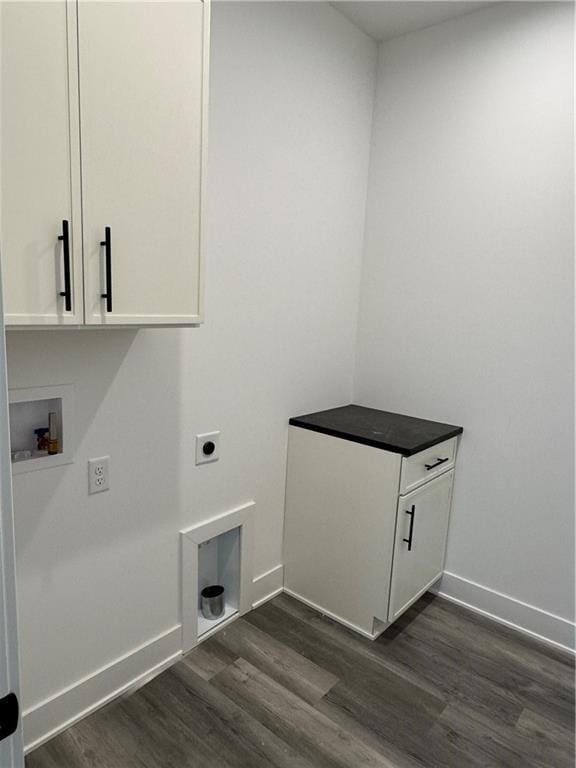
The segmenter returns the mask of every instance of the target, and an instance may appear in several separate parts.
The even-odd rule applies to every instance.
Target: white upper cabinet
[[[73,204],[73,154],[78,165],[78,133],[70,130],[78,125],[69,115],[77,106],[69,97],[69,85],[74,86],[74,68],[68,69],[68,60],[75,58],[67,32],[73,21],[66,16],[74,11],[64,0],[49,2],[16,2],[0,3],[0,74],[1,82],[0,167],[1,199],[0,244],[3,266],[4,306],[7,325],[61,325],[82,323],[82,269],[79,212]]]
[[[193,323],[200,321],[200,223],[203,113],[203,46],[204,6],[202,2],[92,2],[88,0],[79,2],[79,53],[86,320],[88,324],[170,324]],[[106,249],[111,249],[110,268],[106,271]],[[110,245],[101,245],[109,226]],[[111,311],[108,299],[101,296],[112,290]]]
[[[201,0],[143,0],[112,2],[57,2],[2,3],[2,222],[1,239],[7,319],[10,325],[193,325],[202,321],[201,245],[203,162],[206,134],[209,6]],[[72,310],[66,311],[63,240],[58,240],[64,220],[69,222]]]

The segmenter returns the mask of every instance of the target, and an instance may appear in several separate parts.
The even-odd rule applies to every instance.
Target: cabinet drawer
[[[402,461],[400,488],[400,495],[407,494],[424,483],[450,469],[454,466],[457,446],[457,437],[456,437],[408,457],[404,457]]]

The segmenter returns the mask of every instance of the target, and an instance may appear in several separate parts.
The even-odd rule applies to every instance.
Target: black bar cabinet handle
[[[64,278],[64,291],[60,291],[60,296],[65,297],[65,310],[70,312],[72,308],[71,291],[70,251],[69,222],[66,220],[62,220],[62,235],[58,236],[58,240],[63,243]]]
[[[435,468],[448,461],[450,457],[445,457],[447,458],[439,459],[433,464],[426,464],[424,465],[427,471],[428,471]]]
[[[106,283],[106,292],[102,293],[100,297],[106,299],[106,312],[112,312],[112,274],[111,251],[111,227],[105,227],[105,239],[99,243],[105,248],[105,261]]]
[[[405,510],[406,514],[410,515],[410,525],[408,538],[405,538],[402,540],[408,544],[408,551],[411,551],[413,538],[413,532],[415,513],[415,505],[412,505],[411,510]]]
[[[0,742],[13,734],[17,730],[19,719],[19,704],[17,696],[13,693],[9,693],[8,695],[0,699]]]

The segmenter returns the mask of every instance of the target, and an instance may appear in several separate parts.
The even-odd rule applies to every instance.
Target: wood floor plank
[[[347,708],[347,702],[341,703],[335,700],[339,692],[336,686],[331,692],[330,697],[325,697],[315,705],[318,710],[339,726],[343,730],[359,739],[392,763],[397,768],[427,768],[427,763],[419,760],[404,748],[397,745],[396,740],[391,741],[375,727],[373,722],[357,719],[355,710]]]
[[[302,698],[309,703],[313,704],[320,700],[338,681],[337,677],[246,621],[238,620],[218,634],[217,643],[234,656],[241,657],[274,680]]]
[[[542,739],[534,738],[533,734],[524,735],[512,729],[506,728],[481,714],[461,707],[451,706],[446,709],[429,734],[429,742],[441,744],[452,743],[455,735],[463,753],[467,755],[468,760],[479,760],[482,766],[502,765],[511,768],[570,768],[574,765],[574,755],[565,742],[556,743],[552,738]]]
[[[489,638],[494,647],[499,646],[509,658],[526,658],[528,669],[539,670],[547,673],[565,669],[574,670],[575,660],[573,655],[559,648],[556,648],[528,635],[520,633],[512,628],[494,621],[485,616],[468,610],[462,606],[428,593],[419,611],[423,618],[433,616],[437,613],[442,615],[445,621],[447,614],[454,618],[454,628],[459,628],[471,639]]]
[[[336,686],[318,703],[316,708],[350,733],[358,734],[355,724],[361,723],[363,740],[369,742],[380,753],[396,765],[400,764],[400,755],[413,755],[415,746],[420,746],[427,740],[427,735],[438,718],[423,717],[416,711],[413,717],[408,717],[405,710],[397,710],[393,707],[387,706],[386,695],[366,695],[341,683]],[[402,766],[414,764],[404,759]]]
[[[146,768],[172,768],[177,765],[181,768],[217,768],[219,761],[218,752],[202,738],[202,734],[195,729],[188,729],[172,706],[167,706],[157,686],[154,680],[137,695],[122,702],[120,706],[120,713],[113,711],[107,713],[108,717],[107,726],[115,741],[125,745],[129,737],[134,753]],[[120,714],[122,719],[118,720]]]
[[[206,746],[216,753],[219,765],[234,768],[312,768],[306,759],[248,712],[212,685],[193,673],[187,665],[179,664],[153,682],[146,694],[150,698],[159,698],[169,710],[183,725],[187,732],[197,733]],[[220,675],[232,667],[227,667]]]
[[[538,713],[525,709],[521,715],[515,729],[529,753],[535,753],[542,755],[552,756],[558,766],[568,766],[572,768],[575,762],[575,746],[574,729],[566,727]]]
[[[320,614],[306,605],[285,594],[281,594],[273,600],[273,605],[316,630],[337,646],[368,659],[374,664],[382,666],[390,672],[423,690],[439,700],[443,697],[442,691],[408,669],[382,654],[379,653],[374,642],[344,627],[326,616]]]
[[[445,681],[452,681],[457,691],[464,692],[466,679],[470,682],[474,694],[491,691],[504,702],[509,701],[513,706],[511,714],[528,706],[568,725],[573,725],[575,711],[574,702],[573,671],[569,662],[558,667],[553,660],[550,669],[540,669],[545,655],[541,649],[538,653],[538,662],[530,663],[522,654],[522,646],[517,649],[508,641],[508,649],[487,631],[479,632],[477,621],[468,624],[460,617],[438,605],[447,601],[436,600],[429,603],[426,611],[421,611],[412,623],[407,616],[399,627],[394,628],[394,635],[389,642],[386,632],[377,642],[376,646],[388,655],[395,656],[403,648],[409,649],[404,658],[412,663],[417,656],[416,648],[424,648],[435,656],[445,668]]]
[[[379,644],[394,643],[395,637],[417,637],[425,639],[433,638],[448,646],[452,646],[468,657],[477,657],[501,669],[500,674],[492,676],[502,681],[502,672],[506,675],[519,675],[543,682],[547,680],[551,685],[572,688],[571,684],[574,673],[574,656],[561,651],[461,607],[446,600],[427,594],[380,637]],[[490,674],[490,668],[486,666],[486,671]]]
[[[547,661],[542,649],[522,644],[511,643],[509,637],[503,636],[492,626],[486,626],[485,622],[471,621],[462,621],[461,610],[444,600],[436,599],[429,602],[427,610],[419,613],[414,621],[404,624],[403,638],[413,637],[442,645],[447,655],[456,665],[458,658],[465,657],[467,669],[479,677],[492,683],[531,707],[567,724],[573,724],[575,715],[573,682],[574,676],[573,661],[567,653],[561,662],[556,655]]]
[[[124,768],[133,763],[144,768],[171,768],[175,766],[182,768],[218,768],[218,755],[210,747],[206,747],[200,735],[194,731],[187,732],[170,707],[166,707],[161,696],[154,691],[152,696],[146,695],[152,690],[147,685],[134,695],[121,699],[78,724],[96,757],[93,764],[96,768]],[[118,763],[113,761],[116,755]]]
[[[443,702],[458,701],[463,705],[478,709],[500,721],[505,721],[510,727],[514,727],[523,708],[523,703],[510,693],[468,671],[461,655],[437,645],[431,636],[425,641],[398,632],[396,641],[390,642],[388,638],[382,646],[380,639],[372,643],[374,652],[382,655],[416,674],[419,679],[429,684],[442,692]],[[338,653],[319,631],[311,628],[308,632],[304,622],[300,622],[279,608],[277,599],[248,616],[248,620],[336,674],[346,683],[354,687],[362,683],[355,679],[356,664],[347,662],[348,656]],[[431,702],[433,707],[438,700],[433,698]],[[425,704],[426,700],[423,696],[420,704]],[[411,717],[409,708],[406,717]]]
[[[67,731],[33,752],[26,757],[26,768],[61,768],[65,766],[69,768],[89,768],[98,765],[99,756],[93,753],[88,745],[83,745],[77,734]],[[117,766],[120,756],[120,750],[114,758]]]
[[[514,726],[523,708],[523,701],[501,686],[479,676],[468,668],[465,656],[456,652],[447,653],[434,642],[403,636],[392,646],[380,647],[379,650],[399,663],[409,667],[424,679],[432,683],[442,690],[448,701],[453,702],[476,709],[506,724],[510,727]]]
[[[286,741],[292,743],[306,755],[317,768],[357,768],[362,765],[368,768],[394,768],[384,757],[356,738],[343,730],[327,717],[244,660],[240,660],[213,679],[213,683]]]
[[[574,745],[575,739],[574,729],[563,726],[557,722],[527,708],[522,712],[516,725],[516,729],[521,732],[541,735],[549,739],[553,739],[559,742],[565,742],[570,749]]]
[[[183,657],[182,661],[203,679],[208,680],[216,674],[237,660],[238,655],[232,653],[211,638],[200,645]]]
[[[431,693],[427,688],[408,681],[405,676],[401,677],[384,665],[380,665],[373,659],[334,642],[323,633],[279,609],[274,601],[248,617],[249,621],[299,653],[335,675],[350,689],[367,696],[378,697],[383,708],[418,722],[426,720],[427,727],[442,710],[446,704],[446,700]],[[519,716],[519,710],[514,720]]]
[[[167,748],[172,744],[163,744],[161,738],[150,736],[158,731],[156,726],[151,727],[153,720],[148,714],[142,719],[139,711],[140,697],[129,702],[127,714],[123,702],[117,701],[82,721],[34,752],[26,758],[26,766],[30,765],[36,768],[50,768],[54,766],[70,768],[125,768],[128,764],[148,768],[165,766],[176,750]],[[195,763],[180,762],[181,766],[191,765],[199,768],[198,756]],[[142,723],[146,723],[146,728],[142,728]],[[213,764],[207,763],[213,768]]]

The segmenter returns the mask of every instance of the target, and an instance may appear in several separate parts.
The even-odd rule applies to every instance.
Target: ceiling
[[[447,2],[432,0],[425,1],[411,0],[400,2],[393,0],[361,0],[357,2],[341,1],[331,2],[332,6],[337,9],[367,34],[379,41],[388,40],[395,37],[443,22],[454,17],[461,16],[492,4],[492,1],[478,2]]]

